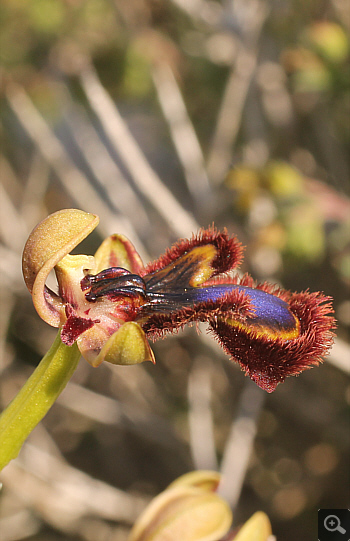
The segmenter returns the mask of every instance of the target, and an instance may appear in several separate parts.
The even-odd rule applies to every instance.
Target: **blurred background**
[[[347,295],[350,277],[349,146],[350,134],[349,11],[344,0],[168,0],[3,0],[0,7],[1,103],[2,123],[0,204],[1,332],[1,408],[10,401],[50,346],[57,332],[38,318],[21,275],[21,253],[28,234],[37,222],[58,209],[76,207],[100,215],[99,228],[78,251],[93,254],[104,236],[116,232],[129,236],[146,263],[161,254],[172,242],[214,222],[218,228],[226,227],[246,245],[243,272],[249,271],[257,281],[270,280],[292,290],[321,290],[333,297],[339,328],[334,349],[323,365],[288,380],[270,395],[257,388],[221,351],[213,339],[193,328],[154,344],[157,363],[122,368],[105,363],[94,369],[81,359],[77,372],[53,408],[31,435],[17,459],[1,472],[0,541],[125,541],[133,522],[148,502],[178,476],[192,469],[221,469],[227,481],[225,493],[234,510],[235,527],[259,509],[269,514],[277,541],[316,540],[318,508],[349,508],[349,349],[350,301]]]

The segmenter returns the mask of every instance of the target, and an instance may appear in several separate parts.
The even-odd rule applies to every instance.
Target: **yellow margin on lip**
[[[223,320],[228,324],[246,332],[249,334],[254,334],[254,337],[259,338],[265,337],[269,339],[275,340],[279,338],[283,340],[291,340],[300,337],[300,323],[296,316],[293,314],[295,321],[295,328],[291,330],[273,330],[263,326],[259,325],[255,326],[251,324],[247,324],[231,319]]]

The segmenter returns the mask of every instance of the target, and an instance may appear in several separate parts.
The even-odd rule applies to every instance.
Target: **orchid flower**
[[[256,285],[250,276],[226,275],[238,266],[242,258],[242,247],[238,240],[225,231],[219,232],[213,227],[201,231],[188,240],[180,240],[155,261],[145,266],[131,243],[123,235],[112,235],[104,241],[94,256],[68,254],[97,226],[98,217],[72,208],[53,213],[33,230],[24,249],[23,262],[24,277],[39,315],[50,325],[61,327],[61,341],[69,346],[76,342],[83,357],[95,367],[104,360],[116,364],[135,364],[148,360],[155,362],[148,339],[155,340],[170,332],[175,332],[189,323],[200,321],[208,324],[209,329],[226,351],[260,387],[270,392],[287,377],[319,363],[332,344],[334,323],[330,298],[320,293],[291,293],[267,283]],[[48,275],[54,268],[58,283],[58,294],[48,289],[45,283]]]
[[[151,501],[134,525],[127,541],[161,541],[165,539],[169,541],[220,541],[268,541],[272,535],[271,524],[266,514],[260,511],[256,512],[246,523],[239,528],[232,529],[232,512],[227,502],[222,498],[218,492],[221,476],[218,472],[201,470],[186,473],[171,483],[164,491]]]
[[[332,345],[335,325],[331,299],[318,292],[291,293],[267,283],[257,285],[249,275],[232,274],[242,260],[242,246],[234,236],[229,236],[226,230],[219,232],[213,227],[201,231],[188,240],[180,240],[154,262],[144,266],[134,247],[123,235],[112,235],[103,242],[94,256],[69,254],[97,227],[98,216],[74,209],[65,209],[50,215],[33,229],[23,251],[23,275],[38,314],[49,324],[60,329],[52,346],[18,394],[0,416],[0,469],[17,455],[25,439],[47,412],[67,383],[78,364],[80,353],[92,366],[97,366],[104,360],[115,364],[130,365],[149,360],[155,362],[149,342],[194,322],[205,322],[224,349],[261,388],[271,392],[287,377],[319,363]],[[47,278],[53,269],[56,275],[59,290],[55,292],[46,287]]]

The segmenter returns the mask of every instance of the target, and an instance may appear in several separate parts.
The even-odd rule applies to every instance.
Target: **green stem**
[[[76,344],[70,347],[62,343],[59,331],[55,341],[25,384],[16,396],[0,416],[0,471],[9,461],[17,456],[26,438],[48,411],[71,377],[78,364],[80,353]]]

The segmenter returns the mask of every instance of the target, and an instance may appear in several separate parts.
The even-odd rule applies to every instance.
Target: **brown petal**
[[[242,258],[242,247],[240,242],[234,237],[230,237],[225,230],[218,232],[213,226],[206,229],[201,229],[197,235],[193,235],[191,239],[183,239],[174,244],[166,253],[153,262],[147,265],[143,275],[150,274],[163,269],[174,262],[179,258],[193,250],[195,254],[204,255],[204,258],[199,266],[198,271],[192,279],[192,286],[199,286],[205,281],[220,274],[228,272],[239,265]],[[196,251],[197,247],[207,247],[207,249]]]
[[[107,238],[100,246],[95,254],[96,268],[95,272],[97,273],[110,267],[122,267],[136,274],[140,274],[140,272],[143,267],[142,261],[131,242],[123,235],[114,234]]]

